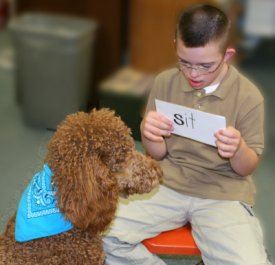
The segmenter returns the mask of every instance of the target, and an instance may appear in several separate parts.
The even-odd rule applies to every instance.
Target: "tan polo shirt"
[[[209,94],[205,94],[204,90],[194,90],[188,83],[182,74],[178,69],[173,69],[165,71],[157,76],[150,94],[146,111],[155,110],[155,99],[158,99],[214,114],[226,116],[227,126],[232,126],[239,130],[241,134],[248,146],[255,150],[258,155],[261,155],[264,147],[264,99],[258,89],[231,65],[224,79],[215,91]],[[242,201],[250,204],[254,204],[254,199],[255,187],[251,176],[243,177],[237,174],[232,168],[228,159],[221,158],[217,152],[217,148],[209,145],[205,144],[183,137],[172,134],[170,138],[165,138],[168,152],[167,156],[160,162],[164,172],[164,184],[182,193],[193,196],[204,198]]]

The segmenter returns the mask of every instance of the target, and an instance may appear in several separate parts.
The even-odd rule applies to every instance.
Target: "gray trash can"
[[[17,98],[22,106],[24,120],[30,125],[40,127],[55,129],[59,122],[63,120],[66,115],[73,112],[81,110],[87,110],[90,91],[93,55],[93,47],[97,25],[95,21],[66,16],[37,13],[26,13],[16,18],[9,23],[15,50],[15,78],[17,94]]]

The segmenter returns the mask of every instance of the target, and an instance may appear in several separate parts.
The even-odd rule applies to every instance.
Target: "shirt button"
[[[200,109],[201,108],[201,104],[196,104],[195,107],[196,109]]]
[[[199,97],[201,97],[202,93],[201,92],[197,92],[196,95]]]

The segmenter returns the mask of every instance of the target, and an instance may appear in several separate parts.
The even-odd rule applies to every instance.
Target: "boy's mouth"
[[[189,79],[188,81],[190,85],[194,88],[201,88],[203,84],[203,81],[197,81]]]

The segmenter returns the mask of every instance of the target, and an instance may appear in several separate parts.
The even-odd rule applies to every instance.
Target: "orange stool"
[[[148,250],[152,253],[157,254],[166,254],[189,255],[196,256],[201,254],[192,236],[190,223],[178,229],[163,232],[155,237],[143,240],[143,243]]]

